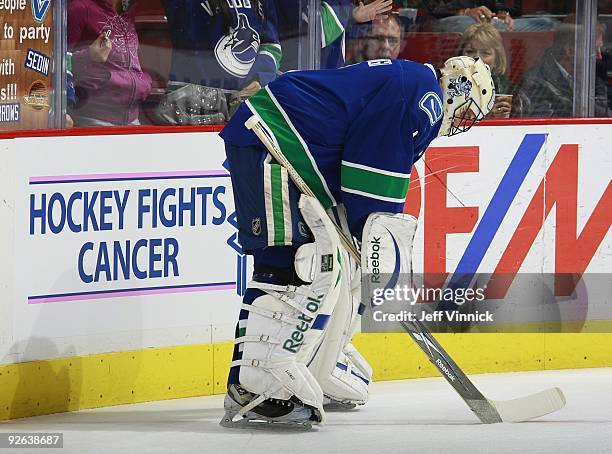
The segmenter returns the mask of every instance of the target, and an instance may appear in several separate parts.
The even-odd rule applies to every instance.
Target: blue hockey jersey
[[[214,14],[208,0],[166,0],[164,3],[173,45],[172,61],[169,80],[173,81],[197,84],[233,90],[238,90],[254,80],[258,80],[262,86],[274,79],[280,64],[281,52],[277,31],[276,9],[273,0],[263,0],[263,21],[251,0],[227,0],[234,16],[234,23],[229,36],[223,35],[223,20],[221,14]]]
[[[329,0],[321,2],[322,43],[323,49],[322,49],[320,65],[322,69],[330,69],[344,66],[345,62],[346,30],[347,25],[351,17],[351,13],[353,9],[353,5],[351,0]]]
[[[433,67],[406,60],[376,60],[331,70],[292,72],[285,74],[251,97],[236,113],[220,134],[226,143],[238,146],[257,145],[259,141],[252,131],[246,129],[243,124],[253,114],[258,115],[275,138],[286,156],[326,208],[342,203],[346,206],[351,233],[359,238],[367,216],[373,212],[402,213],[413,163],[419,159],[439,131],[443,114],[442,95],[436,73]]]
[[[351,0],[328,0],[320,2],[321,30],[321,40],[322,46],[320,62],[321,69],[331,69],[343,66],[345,61],[345,31],[354,7]],[[280,36],[281,40],[298,37],[303,34],[302,46],[307,46],[308,14],[308,0],[276,0]],[[297,49],[284,48],[283,53],[297,54]],[[290,60],[295,60],[296,56],[290,55]],[[296,64],[289,69],[297,69]]]

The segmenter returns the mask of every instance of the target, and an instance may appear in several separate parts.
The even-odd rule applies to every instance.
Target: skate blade
[[[357,403],[345,402],[333,401],[324,405],[324,411],[335,412],[351,411],[357,407]]]
[[[282,421],[275,420],[259,415],[254,415],[251,413],[247,413],[246,417],[237,417],[240,419],[234,420],[239,413],[236,411],[226,411],[226,412],[219,424],[223,427],[234,429],[247,429],[264,430],[268,429],[275,430],[298,431],[310,431],[313,427],[313,421],[290,421],[292,420]]]

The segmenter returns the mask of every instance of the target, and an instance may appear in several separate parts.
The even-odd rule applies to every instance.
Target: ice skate
[[[278,426],[297,429],[310,430],[313,424],[318,424],[321,418],[317,410],[302,403],[296,398],[289,400],[267,399],[245,412],[245,408],[258,397],[238,385],[230,385],[224,401],[225,414],[220,422],[220,426],[231,428],[246,428],[272,426]]]
[[[337,400],[327,396],[324,396],[323,404],[325,411],[347,411],[355,409],[358,405],[356,403],[349,401],[343,401]]]

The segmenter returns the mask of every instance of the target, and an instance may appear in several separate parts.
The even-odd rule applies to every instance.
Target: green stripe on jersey
[[[282,51],[280,45],[276,44],[261,44],[259,53],[265,53],[270,55],[274,59],[277,71],[280,67],[282,56]]]
[[[269,88],[265,87],[247,100],[247,104],[257,113],[275,137],[284,155],[313,192],[316,197],[326,209],[336,205],[334,201],[305,142],[295,131],[285,113],[275,102]]]
[[[374,198],[379,196],[400,201],[405,199],[410,181],[409,175],[403,176],[397,176],[384,174],[382,170],[378,172],[373,167],[371,171],[364,169],[350,166],[343,163],[341,169],[341,184],[343,188],[360,192],[367,196]]]
[[[328,46],[344,33],[344,30],[333,9],[328,3],[322,1],[321,13],[321,17],[323,37],[323,47]]]

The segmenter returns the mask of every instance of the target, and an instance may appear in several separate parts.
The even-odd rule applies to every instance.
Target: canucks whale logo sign
[[[226,71],[234,76],[242,78],[247,76],[254,62],[258,52],[260,43],[260,39],[259,35],[250,25],[247,16],[243,14],[238,14],[238,24],[236,28],[232,29],[230,34],[221,38],[216,45],[215,50],[215,55],[219,63]]]
[[[34,20],[39,23],[44,22],[46,16],[50,8],[51,0],[31,0],[32,15]]]

